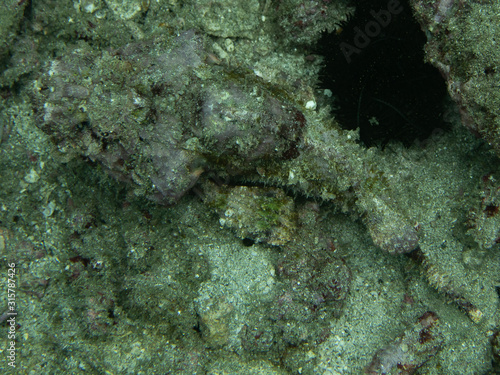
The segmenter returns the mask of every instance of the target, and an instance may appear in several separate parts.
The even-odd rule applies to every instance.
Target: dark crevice
[[[319,41],[316,52],[325,57],[325,64],[321,74],[321,87],[332,91],[335,96],[334,106],[336,118],[345,129],[360,129],[360,139],[367,146],[376,146],[383,147],[391,141],[399,141],[408,147],[417,140],[421,141],[429,137],[436,129],[445,130],[449,127],[443,120],[443,101],[447,94],[446,85],[438,70],[424,62],[424,47],[426,37],[413,17],[409,1],[381,0],[360,0],[353,2],[357,9],[351,19],[336,32],[329,34],[325,33]]]

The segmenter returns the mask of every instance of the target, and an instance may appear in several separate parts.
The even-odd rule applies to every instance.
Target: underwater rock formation
[[[218,164],[234,174],[254,170],[267,159],[281,160],[296,157],[298,140],[304,125],[304,115],[290,104],[254,87],[256,93],[241,85],[242,74],[206,64],[207,55],[202,46],[202,39],[190,31],[173,38],[157,39],[127,45],[117,50],[93,51],[84,45],[59,59],[52,62],[38,84],[36,97],[39,102],[40,127],[52,136],[62,152],[77,152],[94,161],[100,162],[112,175],[121,180],[133,181],[141,194],[166,204],[174,203],[193,186],[204,169]]]
[[[204,171],[210,171],[212,175],[234,176],[245,180],[290,187],[307,195],[335,201],[362,214],[376,244],[392,254],[412,251],[417,245],[418,239],[412,221],[406,218],[401,205],[392,198],[387,180],[370,161],[366,150],[357,144],[355,132],[343,132],[325,112],[317,113],[310,110],[314,101],[307,88],[292,95],[287,87],[277,87],[266,82],[249,71],[213,64],[201,37],[190,31],[176,37],[164,38],[129,44],[117,50],[93,51],[85,44],[49,64],[35,87],[39,127],[53,138],[62,152],[79,154],[99,163],[118,179],[132,182],[138,195],[144,195],[164,204],[173,204],[193,186]]]
[[[490,249],[500,242],[500,187],[498,177],[492,174],[487,174],[482,177],[481,181],[480,200],[477,206],[473,208],[469,211],[469,220],[468,224],[470,228],[468,232],[473,236],[476,242],[480,245],[481,249]]]
[[[308,41],[316,40],[322,27],[339,33],[332,15],[345,1],[299,1],[237,1],[218,18],[217,8],[226,1],[155,2],[132,0],[124,3],[146,7],[129,18],[116,0],[42,1],[24,3],[27,28],[10,50],[4,73],[11,75],[0,91],[1,118],[4,124],[0,156],[1,173],[0,252],[3,258],[18,254],[20,277],[19,373],[93,372],[138,373],[155,368],[159,373],[200,374],[211,373],[362,373],[379,347],[370,370],[413,371],[471,374],[485,374],[491,367],[491,346],[498,363],[498,285],[500,265],[498,238],[498,161],[464,127],[454,126],[415,145],[400,145],[392,139],[382,149],[360,147],[357,131],[341,130],[337,109],[326,108],[346,93],[331,85],[330,96],[315,87],[322,57],[309,55]],[[450,5],[460,7],[466,2],[426,1],[421,4],[437,8],[436,22],[454,22],[447,16]],[[429,321],[411,324],[426,311],[435,311],[441,323]],[[375,7],[375,1],[357,0],[352,5]],[[190,31],[197,19],[204,35]],[[143,196],[170,206],[166,207],[148,202]],[[197,195],[185,196],[192,186]],[[436,338],[422,345],[428,334]],[[372,124],[385,125],[378,116]],[[434,328],[442,329],[444,341]]]
[[[440,70],[448,85],[448,91],[453,100],[458,104],[463,124],[473,132],[488,142],[500,156],[500,132],[498,82],[499,77],[498,64],[500,57],[500,50],[491,44],[500,38],[500,31],[498,27],[500,6],[497,2],[446,0],[435,1],[417,0],[412,0],[412,5],[415,11],[415,15],[428,37],[426,48],[426,59]]]
[[[412,374],[439,351],[444,340],[439,330],[439,319],[434,312],[427,312],[419,318],[417,322],[391,343],[384,348],[379,350],[375,355],[372,362],[366,370],[366,374],[374,375],[379,374]]]
[[[223,186],[219,187],[209,182],[203,186],[205,194],[204,201],[208,206],[214,208],[220,216],[219,222],[223,226],[234,229],[239,237],[243,239],[247,238],[273,245],[283,245],[292,239],[295,234],[297,223],[297,216],[293,199],[286,195],[282,189],[274,188],[264,188],[240,186],[232,187]]]

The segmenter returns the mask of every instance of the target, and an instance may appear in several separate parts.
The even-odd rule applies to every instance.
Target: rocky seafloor
[[[492,374],[500,372],[500,170],[499,73],[500,6],[497,1],[421,0],[399,1],[270,0],[230,1],[67,0],[5,1],[0,6],[0,256],[2,351],[0,367],[4,373],[31,374]],[[437,86],[428,85],[430,75],[440,77]]]

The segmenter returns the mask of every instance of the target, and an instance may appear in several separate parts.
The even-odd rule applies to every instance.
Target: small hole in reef
[[[244,238],[242,241],[243,245],[247,247],[253,246],[255,243],[255,241],[253,239],[249,238]]]

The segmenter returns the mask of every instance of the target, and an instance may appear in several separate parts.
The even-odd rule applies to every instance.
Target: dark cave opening
[[[446,85],[438,70],[424,61],[424,46],[427,38],[418,23],[413,17],[411,8],[407,0],[356,0],[353,4],[356,8],[354,15],[336,32],[324,34],[318,43],[316,53],[325,57],[324,66],[320,74],[320,88],[330,89],[336,96],[333,104],[335,115],[342,127],[346,129],[360,129],[360,141],[369,147],[374,146],[384,147],[391,141],[401,142],[406,146],[410,146],[417,140],[424,140],[437,130],[441,132],[450,127],[443,120],[443,103],[447,94]]]

